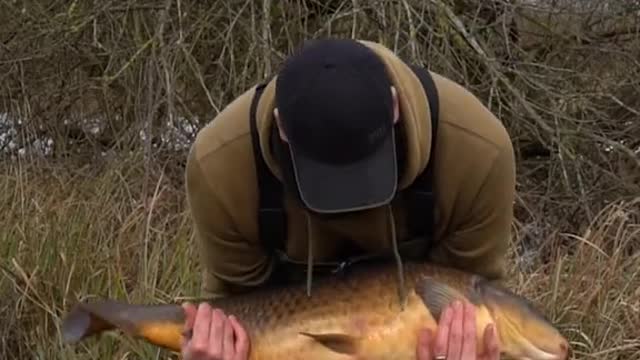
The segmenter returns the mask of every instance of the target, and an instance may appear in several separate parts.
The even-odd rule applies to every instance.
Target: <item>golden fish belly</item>
[[[396,299],[384,299],[378,298],[375,305],[365,302],[357,306],[345,307],[339,315],[326,314],[314,319],[295,321],[266,333],[254,335],[252,342],[251,360],[300,359],[414,359],[418,333],[421,328],[435,329],[436,322],[418,296],[413,291],[409,295],[405,310],[400,309]],[[336,334],[343,335],[352,341],[352,348],[344,348],[337,344],[335,349],[303,334],[305,333],[320,334]]]
[[[251,332],[252,343],[251,360],[291,359],[368,359],[415,359],[416,355],[418,335],[421,329],[430,329],[435,333],[438,321],[430,312],[422,296],[416,292],[413,282],[409,280],[406,305],[402,310],[395,283],[378,282],[359,285],[368,290],[355,300],[341,291],[321,292],[304,303],[314,306],[302,306],[290,313],[275,315],[275,320],[270,327]],[[482,339],[482,331],[486,325],[493,322],[487,309],[480,305],[477,309],[477,340]],[[331,338],[327,344],[304,334],[339,336],[338,342]],[[477,341],[479,350],[481,350],[481,341]]]

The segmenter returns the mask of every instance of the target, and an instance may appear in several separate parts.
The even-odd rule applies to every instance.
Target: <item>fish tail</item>
[[[178,305],[146,305],[130,304],[109,300],[102,300],[97,302],[77,304],[63,320],[62,329],[63,340],[67,343],[75,343],[107,331],[119,330],[131,336],[142,338],[151,343],[175,351],[179,351],[185,317],[182,307]]]

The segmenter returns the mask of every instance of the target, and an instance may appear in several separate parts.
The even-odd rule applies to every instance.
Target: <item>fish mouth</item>
[[[503,355],[507,358],[516,358],[522,360],[564,360],[568,359],[570,349],[568,341],[562,336],[557,337],[543,346],[537,345],[529,339],[524,336],[520,333],[517,337],[511,336],[510,337],[513,341],[513,345],[504,350]],[[509,324],[502,323],[503,326],[509,327]],[[557,341],[555,346],[551,344],[555,341]]]
[[[524,352],[524,356],[522,356],[522,360],[565,360],[568,358],[569,350],[569,346],[567,341],[563,339],[560,342],[557,350],[544,350],[535,346],[527,341],[522,344],[525,350]]]

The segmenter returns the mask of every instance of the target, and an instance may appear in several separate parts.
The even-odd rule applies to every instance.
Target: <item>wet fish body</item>
[[[476,307],[478,350],[482,349],[482,332],[488,324],[494,324],[497,330],[503,354],[513,359],[544,360],[565,360],[568,349],[568,342],[547,319],[525,299],[476,275],[449,268],[426,264],[410,263],[404,265],[406,300],[404,308],[399,300],[397,281],[397,270],[394,264],[356,269],[343,277],[318,279],[314,282],[311,297],[307,296],[304,285],[265,289],[210,301],[211,305],[237,317],[249,333],[251,347],[250,360],[295,359],[384,359],[415,360],[418,333],[421,328],[436,329],[440,312],[455,299],[471,301]],[[185,318],[180,304],[158,305],[132,304],[111,300],[78,303],[64,319],[62,330],[66,342],[74,343],[105,331],[118,330],[156,345],[178,352]]]

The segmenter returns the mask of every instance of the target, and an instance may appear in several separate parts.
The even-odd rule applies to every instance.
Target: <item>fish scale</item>
[[[513,359],[544,360],[565,360],[568,352],[568,342],[548,320],[525,299],[474,274],[431,264],[410,262],[403,266],[406,290],[406,305],[401,307],[398,289],[398,273],[394,264],[368,265],[355,269],[340,277],[327,277],[313,280],[311,296],[307,296],[305,285],[268,288],[209,301],[212,307],[221,309],[227,314],[236,316],[248,332],[251,345],[250,360],[295,359],[368,359],[415,360],[417,339],[420,328],[436,330],[439,313],[455,299],[470,301],[476,308],[477,344],[479,352],[482,348],[482,332],[489,323],[495,325],[503,353]],[[183,310],[178,304],[168,305],[128,304],[111,299],[77,304],[63,321],[63,334],[68,342],[74,343],[104,331],[117,330],[159,346],[175,351],[180,351],[180,339],[185,319]]]

